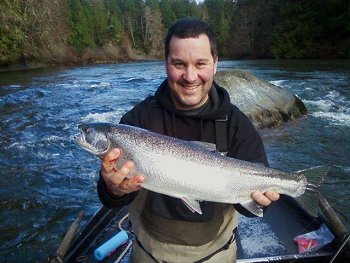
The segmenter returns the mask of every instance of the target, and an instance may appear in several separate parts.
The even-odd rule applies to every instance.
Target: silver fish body
[[[262,216],[262,209],[255,204],[251,197],[251,193],[256,190],[264,192],[271,190],[294,197],[304,194],[308,185],[306,177],[301,173],[290,173],[270,168],[263,165],[240,160],[220,155],[191,142],[185,141],[155,133],[139,128],[121,124],[113,125],[106,123],[81,124],[81,134],[76,139],[82,147],[95,155],[100,156],[112,148],[117,147],[122,149],[123,155],[123,161],[131,160],[136,164],[132,174],[143,173],[147,178],[141,186],[149,190],[182,199],[190,209],[201,213],[200,206],[196,200],[201,200],[234,204],[239,203],[256,215]]]

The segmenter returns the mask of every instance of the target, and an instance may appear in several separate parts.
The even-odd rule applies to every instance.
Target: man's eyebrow
[[[170,62],[172,63],[177,62],[185,62],[185,61],[179,58],[170,58]],[[211,59],[207,58],[199,58],[201,59],[197,59],[196,62],[207,62],[207,63],[212,61]]]
[[[182,62],[184,61],[178,58],[170,58],[170,62]]]
[[[201,58],[203,59],[198,59],[197,62],[211,62],[212,60],[208,58]]]

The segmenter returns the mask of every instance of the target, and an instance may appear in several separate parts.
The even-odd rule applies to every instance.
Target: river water
[[[139,62],[64,68],[0,73],[0,178],[0,258],[2,262],[41,262],[58,247],[63,234],[82,208],[86,214],[84,222],[91,216],[100,205],[96,192],[96,183],[98,175],[99,161],[80,148],[73,140],[79,123],[89,121],[99,121],[118,122],[121,116],[136,103],[148,95],[153,93],[165,76],[163,62]],[[309,111],[307,116],[275,128],[261,131],[269,161],[271,166],[290,171],[299,170],[317,165],[330,165],[331,172],[321,188],[344,223],[350,229],[350,61],[224,61],[219,63],[219,69],[237,68],[249,70],[260,78],[291,91],[299,96],[305,103]]]

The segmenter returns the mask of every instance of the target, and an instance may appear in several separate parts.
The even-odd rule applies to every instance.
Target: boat
[[[288,196],[282,195],[279,201],[273,202],[265,212],[263,217],[248,218],[243,216],[239,216],[239,223],[236,236],[237,248],[237,263],[268,262],[350,262],[350,238],[349,231],[340,220],[329,204],[325,197],[321,196],[319,207],[321,212],[317,218],[312,216],[294,199]],[[127,219],[128,211],[127,207],[123,207],[116,209],[109,209],[102,206],[85,224],[72,242],[66,254],[60,258],[58,262],[64,262],[68,263],[77,262],[117,262],[127,263],[130,257],[133,239],[131,234],[128,240],[109,255],[103,261],[98,261],[94,256],[94,250],[118,233],[122,229],[127,229],[129,225]],[[299,253],[298,246],[294,239],[295,237],[318,230],[323,224],[334,236],[333,240],[328,244],[313,252]]]

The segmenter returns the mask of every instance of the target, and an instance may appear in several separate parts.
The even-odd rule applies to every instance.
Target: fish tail
[[[305,175],[308,181],[307,188],[311,190],[313,189],[316,191],[318,191],[320,186],[321,186],[327,176],[328,173],[330,168],[329,166],[318,166],[300,171],[296,172],[299,173],[301,173]]]
[[[327,166],[318,166],[307,169],[296,172],[298,174],[303,174],[307,178],[306,193],[296,198],[297,201],[302,208],[310,215],[314,217],[318,216],[319,207],[320,191],[319,189],[326,177],[328,173],[330,168]]]

